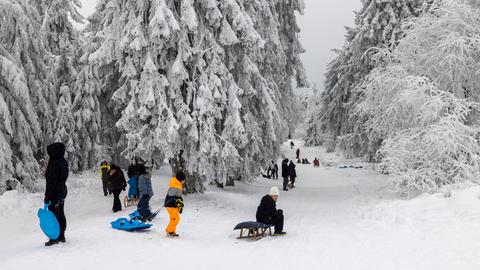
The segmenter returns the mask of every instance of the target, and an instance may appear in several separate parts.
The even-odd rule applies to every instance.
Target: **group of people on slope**
[[[154,195],[152,185],[152,177],[153,161],[151,165],[146,165],[144,161],[138,157],[134,157],[131,164],[127,170],[128,182],[130,186],[129,197],[138,198],[137,210],[140,218],[145,220],[152,216],[150,201]],[[169,181],[169,188],[165,199],[164,206],[169,214],[170,218],[170,222],[166,228],[167,235],[172,237],[177,236],[176,227],[179,222],[184,205],[182,196],[183,192],[183,185],[185,184],[186,176],[181,170]],[[112,211],[117,212],[122,210],[121,204],[119,197],[122,190],[126,190],[126,182],[122,169],[113,164],[108,166],[108,161],[103,161],[101,168],[102,183],[106,183],[106,188],[109,194],[114,194],[114,201]],[[105,181],[103,175],[108,175]]]
[[[278,174],[279,168],[277,164],[272,160],[270,165],[269,166],[266,170],[267,173],[266,174],[262,173],[262,176],[265,178],[276,180],[278,180]]]
[[[57,239],[49,239],[44,246],[51,246],[66,241],[65,234],[67,226],[67,222],[64,210],[65,202],[68,193],[66,184],[69,174],[69,168],[67,160],[65,158],[65,144],[56,142],[47,146],[47,153],[49,157],[44,173],[46,180],[46,185],[44,201],[48,208],[55,216],[59,224],[60,233]],[[186,180],[185,174],[181,171],[176,173],[171,179],[169,183],[169,188],[165,199],[164,206],[167,210],[170,216],[170,221],[166,228],[167,235],[172,237],[177,236],[176,231],[184,205],[182,196],[183,186]],[[101,176],[104,195],[114,194],[113,212],[121,211],[122,207],[119,198],[121,191],[126,189],[126,181],[122,169],[117,165],[106,162],[102,162],[101,167]],[[138,178],[139,201],[138,210],[142,216],[149,216],[151,213],[149,202],[153,195],[153,191],[151,183],[151,174],[143,163],[138,162],[135,158],[128,169],[128,173],[129,178],[136,177]]]

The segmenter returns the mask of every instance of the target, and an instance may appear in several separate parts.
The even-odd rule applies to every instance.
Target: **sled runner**
[[[59,236],[60,232],[60,228],[59,223],[57,219],[53,213],[48,209],[49,203],[48,204],[44,204],[44,208],[40,208],[37,213],[37,215],[39,219],[40,226],[45,235],[50,239],[57,239]]]
[[[124,204],[125,208],[127,208],[131,206],[137,206],[139,202],[139,197],[138,182],[138,178],[137,176],[133,176],[127,182],[129,186],[128,194],[124,199]]]
[[[272,232],[271,228],[274,225],[270,225],[258,222],[248,221],[250,222],[244,222],[239,224],[235,226],[234,230],[240,230],[240,236],[236,238],[239,239],[247,239],[258,240],[268,235],[272,235]],[[246,235],[243,234],[245,233]]]
[[[132,198],[127,197],[129,196],[125,196],[124,200],[124,204],[125,208],[127,208],[133,206],[137,206],[139,201],[139,198],[134,197]]]
[[[112,227],[112,228],[120,230],[129,231],[136,231],[145,230],[151,227],[153,225],[151,224],[145,223],[139,220],[129,220],[126,218],[120,218],[110,223]]]

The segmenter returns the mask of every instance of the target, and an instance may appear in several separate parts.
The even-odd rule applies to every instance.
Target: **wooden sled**
[[[139,201],[139,198],[130,198],[127,196],[125,196],[124,199],[124,207],[127,208],[131,206],[137,206]]]
[[[272,235],[272,231],[271,229],[272,225],[264,224],[264,223],[249,221],[251,222],[244,222],[237,225],[234,229],[235,230],[240,230],[240,235],[236,238],[239,239],[245,239],[258,240],[264,237],[269,235],[271,236]]]

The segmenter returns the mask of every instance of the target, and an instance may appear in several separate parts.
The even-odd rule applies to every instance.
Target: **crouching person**
[[[260,205],[258,206],[256,216],[257,222],[263,223],[269,225],[274,225],[275,229],[274,235],[278,236],[287,234],[283,230],[284,220],[283,211],[279,209],[276,209],[276,202],[279,196],[279,189],[275,186],[270,189],[269,194],[264,196],[261,201]]]
[[[176,228],[180,220],[180,215],[183,210],[184,204],[182,196],[183,186],[185,183],[186,177],[183,172],[179,172],[170,180],[169,187],[165,200],[164,206],[168,212],[170,217],[169,223],[166,229],[167,236],[172,237],[176,237],[180,236],[176,233]]]

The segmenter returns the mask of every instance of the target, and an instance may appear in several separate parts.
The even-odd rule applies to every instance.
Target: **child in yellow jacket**
[[[180,236],[176,233],[176,227],[180,220],[180,215],[182,212],[184,205],[182,196],[183,186],[185,182],[186,178],[185,174],[183,172],[179,172],[170,180],[169,187],[165,200],[164,206],[168,212],[170,217],[169,223],[166,229],[167,236],[172,237],[176,237]]]

